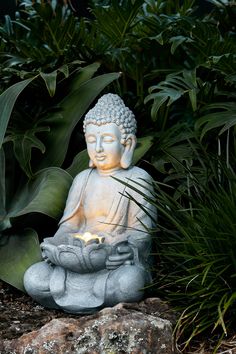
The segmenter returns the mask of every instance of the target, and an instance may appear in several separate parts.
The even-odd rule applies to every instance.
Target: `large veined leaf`
[[[66,171],[73,177],[74,177],[79,173],[84,170],[88,168],[89,164],[89,157],[86,149],[77,154],[73,160],[71,165],[68,167]]]
[[[41,72],[40,75],[45,82],[46,86],[51,97],[54,96],[56,89],[56,88],[57,70],[54,71],[50,73],[45,73]]]
[[[214,112],[206,114],[198,119],[195,125],[195,128],[198,129],[202,128],[201,137],[199,138],[203,139],[203,138],[207,132],[213,129],[217,128],[222,127],[219,133],[219,135],[223,134],[225,131],[236,125],[236,110],[235,103],[233,102],[225,102],[227,103],[222,103],[212,104],[208,106],[207,105],[208,110],[212,110]]]
[[[34,176],[20,191],[13,199],[7,217],[12,218],[34,212],[45,214],[55,219],[60,217],[64,208],[66,198],[73,178],[65,171],[56,167],[52,167],[40,171],[34,175]]]
[[[49,118],[50,120],[50,133],[46,133],[44,142],[45,144],[47,153],[45,158],[38,165],[39,169],[51,166],[61,166],[65,157],[72,132],[75,127],[90,105],[100,92],[109,84],[114,80],[118,79],[120,75],[119,73],[111,73],[99,76],[86,81],[77,89],[64,98],[60,106],[61,110],[60,114],[57,112],[51,114]]]
[[[142,0],[126,1],[119,2],[115,0],[113,0],[109,6],[97,6],[92,10],[95,14],[98,25],[99,30],[108,38],[110,43],[114,46],[121,46],[125,36],[131,29],[137,21],[137,14],[143,2]]]
[[[95,62],[91,64],[86,66],[86,67],[80,69],[77,74],[75,80],[73,80],[70,86],[70,88],[71,92],[72,92],[78,89],[83,83],[92,78],[95,73],[99,68],[101,64],[97,62]]]
[[[171,54],[174,54],[176,50],[181,44],[185,42],[190,43],[188,42],[193,42],[193,40],[188,37],[182,36],[183,35],[180,35],[172,37],[169,39],[170,44],[171,43],[172,43],[171,48]]]
[[[31,265],[41,260],[41,253],[37,234],[34,230],[30,229],[25,229],[21,234],[3,235],[0,236],[0,279],[6,282],[19,289],[24,291],[23,280],[23,276],[27,268]]]
[[[10,87],[0,95],[0,108],[1,106],[0,115],[0,148],[1,148],[5,134],[11,114],[12,111],[15,103],[19,95],[38,75],[33,77],[19,82],[15,84]]]
[[[169,164],[173,165],[176,171],[180,171],[184,169],[183,168],[182,165],[183,161],[187,161],[188,163],[192,160],[193,156],[193,152],[189,144],[185,143],[180,143],[163,149],[162,153],[156,160],[153,164],[156,169],[162,173],[167,173],[165,166],[166,165],[168,166],[168,170],[169,172],[170,168]]]
[[[12,111],[17,99],[20,94],[33,80],[39,76],[39,74],[33,77],[19,82],[11,86],[5,91],[0,95],[0,108],[1,106],[0,115],[0,148],[1,148],[4,138],[8,124]],[[63,72],[66,78],[69,75],[65,67],[65,66],[56,70],[51,73],[46,74],[42,72],[40,74],[43,79],[44,80],[49,93],[52,97],[54,95],[56,88],[56,83],[57,71]],[[89,79],[94,73],[98,68],[100,64],[98,62],[93,64],[89,65],[85,68],[79,72],[77,82],[75,82],[73,87],[71,88],[76,90],[84,81]]]
[[[172,74],[167,75],[166,80],[163,81],[156,85],[149,88],[150,93],[145,99],[144,104],[151,100],[154,100],[152,108],[151,113],[153,120],[155,120],[158,112],[163,104],[169,106],[183,96],[188,94],[189,98],[193,111],[196,111],[197,107],[197,96],[198,88],[196,80],[196,70],[183,70],[183,71]]]
[[[0,152],[0,222],[4,217],[6,212],[5,209],[5,157],[3,149],[1,147]]]
[[[15,155],[21,167],[24,171],[28,177],[32,177],[33,174],[31,170],[31,163],[30,165],[31,158],[31,154],[32,148],[36,148],[39,149],[43,154],[45,151],[45,147],[43,143],[37,138],[35,134],[41,132],[50,131],[49,127],[34,127],[36,128],[29,129],[19,133],[13,132],[12,134],[8,135],[7,139],[4,141],[11,141],[13,142],[14,150]]]
[[[137,144],[136,148],[134,152],[133,160],[133,164],[139,163],[138,162],[146,153],[151,147],[153,145],[152,138],[151,136],[145,136],[147,137],[139,138],[137,140]]]

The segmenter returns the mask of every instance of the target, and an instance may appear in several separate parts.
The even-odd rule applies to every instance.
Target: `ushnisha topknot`
[[[84,132],[86,131],[86,126],[89,124],[94,124],[99,126],[105,124],[111,123],[115,123],[119,128],[122,135],[121,139],[121,143],[124,144],[129,134],[136,134],[137,126],[136,120],[134,115],[132,111],[127,107],[125,105],[122,99],[116,94],[109,93],[104,95],[99,99],[94,107],[90,110],[86,114],[83,122]]]

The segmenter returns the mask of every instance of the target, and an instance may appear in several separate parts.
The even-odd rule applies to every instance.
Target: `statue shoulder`
[[[87,179],[92,171],[92,169],[90,168],[85,170],[84,170],[76,175],[73,180],[73,183],[77,183],[82,182],[86,180],[87,180]]]
[[[133,194],[137,188],[140,192],[145,192],[146,194],[152,191],[153,191],[153,178],[144,170],[138,167],[134,166],[129,169],[129,176],[126,177],[126,182],[128,178],[128,187],[130,187],[130,189],[129,193]],[[135,188],[134,190],[132,189]]]
[[[153,181],[153,178],[143,169],[136,166],[134,166],[130,169],[131,171],[131,179],[135,180],[139,180],[141,179],[145,181],[149,182]]]
[[[87,182],[90,174],[92,170],[93,169],[86,169],[76,175],[73,180],[70,191],[73,192],[79,188],[82,188]]]

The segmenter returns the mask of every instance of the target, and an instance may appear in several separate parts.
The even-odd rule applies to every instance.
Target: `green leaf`
[[[6,213],[5,206],[5,192],[6,194],[5,187],[5,157],[4,152],[2,147],[0,150],[0,223]]]
[[[232,54],[230,53],[224,53],[226,54],[215,56],[209,57],[210,60],[212,60],[213,64],[218,64],[219,61],[223,58],[230,58],[228,57]]]
[[[165,44],[164,43],[163,36],[163,32],[162,32],[157,35],[153,37],[150,37],[150,39],[154,39],[155,40],[161,45]]]
[[[182,166],[182,162],[185,161],[190,161],[193,157],[193,152],[191,148],[188,144],[183,143],[183,144],[180,143],[175,145],[166,147],[165,148],[162,154],[154,163],[155,168],[162,173],[166,173],[165,165],[171,164],[174,165],[176,171],[182,171],[186,172]]]
[[[89,164],[89,157],[86,149],[77,154],[73,160],[72,163],[66,170],[72,177],[74,177],[79,173],[84,170],[88,168]]]
[[[153,103],[151,110],[151,116],[153,121],[155,121],[157,119],[157,115],[160,108],[168,99],[168,98],[169,97],[164,94],[160,93],[161,94],[156,94],[156,96]]]
[[[141,138],[137,139],[137,146],[134,152],[133,163],[134,165],[138,163],[138,162],[147,152],[151,147],[153,144],[152,140],[152,136],[148,136]]]
[[[57,70],[54,71],[50,73],[46,73],[40,72],[40,75],[45,82],[46,86],[50,96],[53,97],[55,94],[56,88]]]
[[[66,79],[67,78],[69,77],[69,70],[68,65],[64,65],[58,69],[58,71],[63,73]]]
[[[226,103],[212,104],[206,107],[206,109],[211,110],[213,110],[213,112],[205,115],[199,118],[196,123],[195,125],[195,129],[199,129],[203,126],[200,139],[204,139],[203,138],[207,132],[213,129],[217,128],[222,127],[219,133],[219,135],[223,134],[225,131],[236,125],[236,114],[235,103],[233,102],[228,102]]]
[[[137,14],[139,10],[143,3],[143,0],[125,1],[120,2],[112,0],[110,5],[106,6],[98,6],[94,7],[93,11],[96,17],[97,23],[96,25],[99,31],[100,32],[105,35],[105,37],[109,42],[112,47],[121,47],[125,38],[131,31],[137,20]]]
[[[45,147],[43,143],[35,136],[36,133],[50,131],[49,127],[38,127],[27,130],[22,133],[17,133],[13,134],[7,137],[8,141],[13,141],[15,155],[21,167],[29,178],[33,176],[30,164],[31,158],[31,154],[32,148],[36,148],[39,149],[43,154],[45,151]]]
[[[23,291],[24,291],[23,281],[23,277],[25,272],[29,266],[41,260],[41,253],[37,234],[34,230],[30,229],[25,229],[22,234],[2,235],[0,239],[0,279]]]
[[[31,78],[22,81],[15,84],[11,86],[5,91],[0,95],[0,105],[1,109],[0,114],[0,148],[1,148],[5,134],[11,114],[12,111],[15,103],[19,95],[24,89],[28,85],[35,79],[38,75]]]
[[[75,91],[76,90],[85,82],[92,78],[92,77],[99,68],[101,64],[97,62],[95,62],[79,70],[77,74],[70,87],[71,92]]]
[[[191,102],[192,108],[194,112],[197,110],[197,94],[196,89],[190,89],[188,93],[189,93],[189,97]]]
[[[99,76],[82,83],[77,90],[73,91],[67,96],[63,100],[60,105],[61,109],[61,113],[59,116],[58,112],[54,113],[49,117],[51,122],[49,134],[45,134],[45,144],[47,153],[46,157],[38,165],[40,169],[50,166],[61,166],[64,160],[67,151],[70,138],[73,130],[90,105],[99,93],[109,84],[114,80],[118,79],[120,75],[119,73],[112,73]]]
[[[171,49],[171,54],[174,54],[176,50],[181,44],[185,42],[189,43],[190,42],[194,42],[194,41],[187,37],[180,35],[179,36],[175,36],[170,38],[169,41],[171,44],[172,42]]]
[[[167,75],[166,80],[162,81],[158,84],[149,88],[150,93],[145,99],[145,103],[151,100],[154,100],[153,105],[151,111],[152,119],[155,120],[157,116],[157,114],[161,107],[165,104],[169,106],[180,98],[188,93],[191,105],[194,112],[197,108],[197,98],[198,88],[196,78],[196,70],[184,70],[176,73]]]
[[[44,214],[56,219],[60,217],[63,211],[68,192],[73,178],[65,171],[56,167],[52,167],[40,171],[27,183],[13,199],[8,213],[8,217],[13,218],[29,213],[36,212]]]

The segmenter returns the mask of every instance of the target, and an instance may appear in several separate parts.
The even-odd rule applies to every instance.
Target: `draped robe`
[[[151,178],[147,172],[137,167],[131,167],[124,171],[116,176],[123,184],[119,182],[115,184],[116,187],[111,191],[114,196],[107,216],[102,226],[108,235],[108,243],[114,246],[121,242],[127,242],[132,235],[132,247],[137,248],[134,253],[135,255],[134,266],[139,267],[142,272],[145,268],[147,279],[150,279],[150,273],[146,268],[148,263],[146,263],[150,248],[150,237],[145,231],[145,227],[152,228],[155,217],[156,209],[140,194],[144,193],[147,197],[151,197],[152,193]],[[58,306],[69,312],[85,313],[85,308],[88,313],[103,306],[105,301],[107,279],[116,271],[104,269],[83,274],[76,273],[57,265],[55,266],[49,284],[51,295]],[[69,193],[63,216],[59,224],[60,226],[58,231],[52,239],[54,245],[67,244],[67,232],[79,232],[90,231],[84,229],[86,224],[83,213],[81,212],[85,191],[90,177],[94,169],[87,169],[76,176]],[[97,228],[99,233],[102,225],[98,222]],[[139,191],[135,191],[128,186],[132,186]]]

